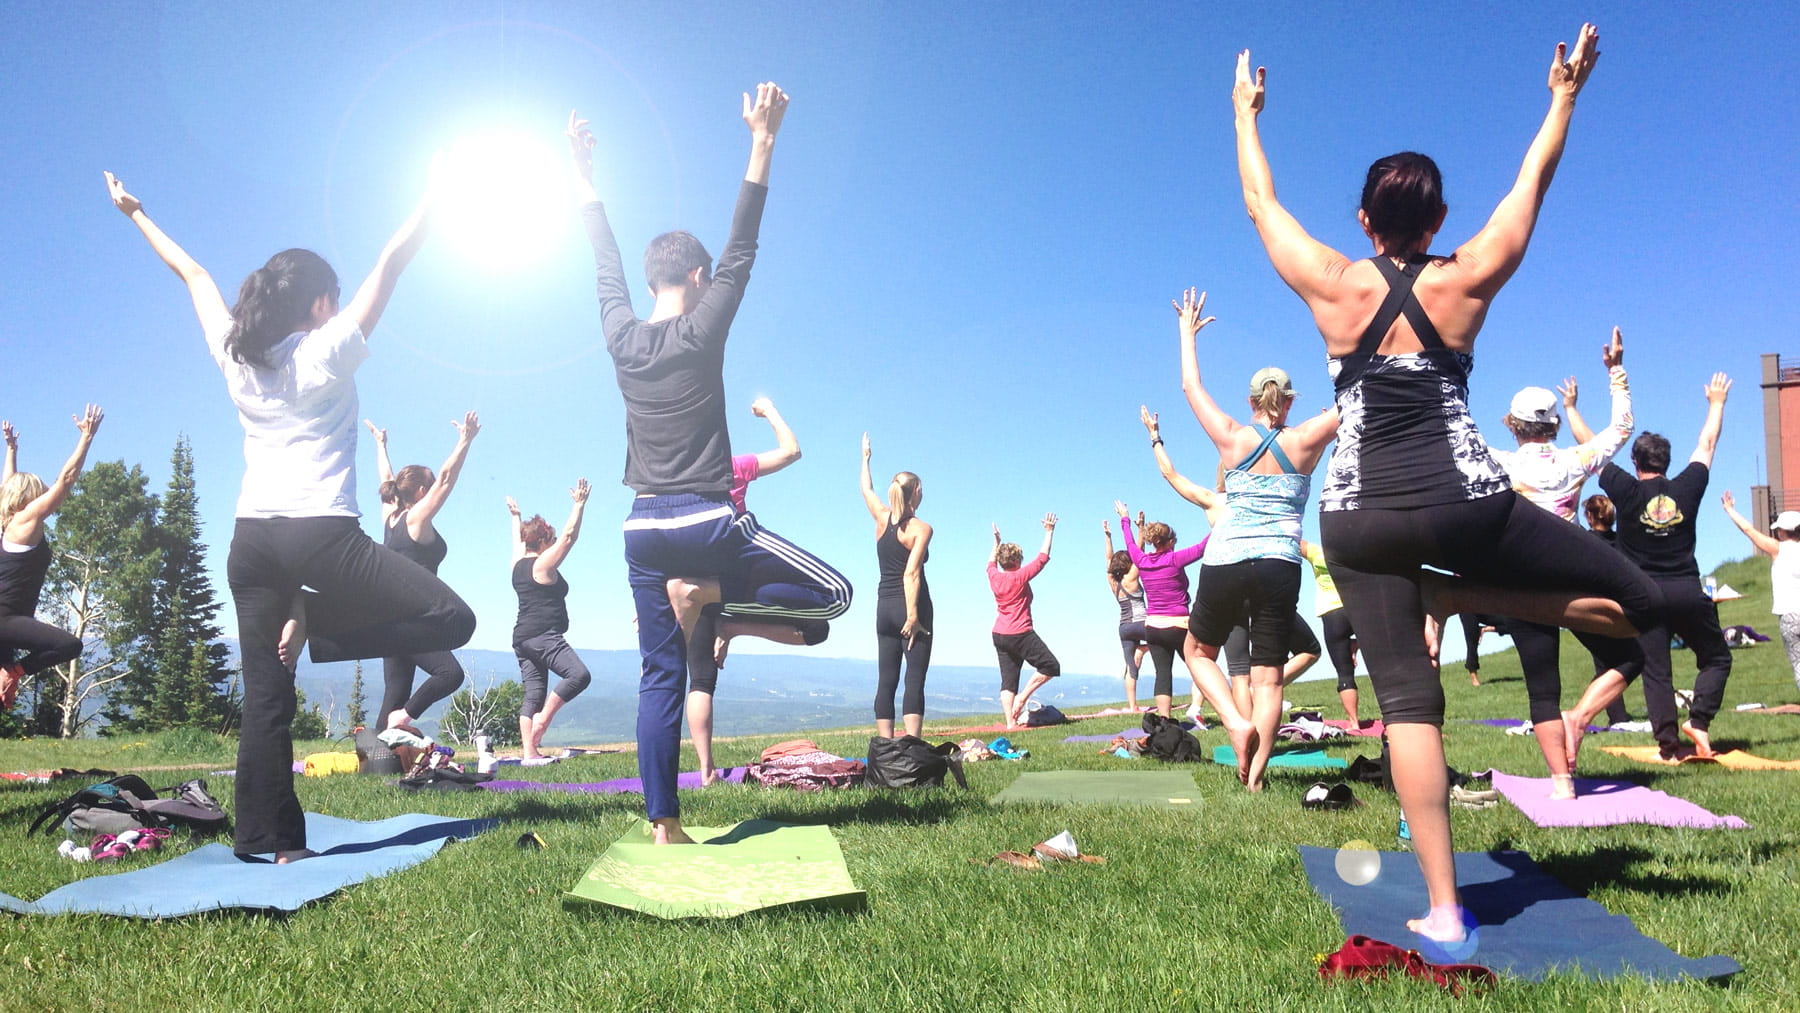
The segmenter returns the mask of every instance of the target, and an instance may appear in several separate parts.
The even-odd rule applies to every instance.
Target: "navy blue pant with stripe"
[[[852,593],[850,583],[836,570],[781,537],[760,527],[752,513],[737,513],[723,494],[674,494],[637,497],[623,526],[626,559],[637,619],[642,661],[637,722],[638,759],[649,820],[679,816],[676,793],[681,725],[688,683],[688,648],[666,591],[670,578],[718,579],[728,613],[740,619],[801,624],[823,623],[848,611]]]

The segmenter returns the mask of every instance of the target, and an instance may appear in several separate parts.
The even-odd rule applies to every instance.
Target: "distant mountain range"
[[[716,696],[715,729],[719,736],[748,735],[873,723],[872,697],[877,677],[874,661],[747,653],[732,655],[721,672]],[[629,741],[635,738],[636,692],[640,669],[639,654],[630,651],[577,650],[594,675],[590,688],[558,714],[547,744]],[[998,711],[998,670],[993,668],[944,665],[931,667],[926,686],[926,719]],[[355,663],[312,664],[303,661],[295,679],[309,705],[320,704],[334,733],[342,733]],[[1034,696],[1066,710],[1100,705],[1123,698],[1120,679],[1074,674],[1062,676]],[[518,678],[517,662],[511,652],[460,650],[457,655],[476,689]],[[377,660],[363,662],[364,694],[371,713],[381,703],[382,664]],[[421,725],[432,732],[445,705],[439,704]],[[1148,696],[1149,678],[1140,685],[1140,697]],[[1185,692],[1187,680],[1180,678],[1177,688]]]

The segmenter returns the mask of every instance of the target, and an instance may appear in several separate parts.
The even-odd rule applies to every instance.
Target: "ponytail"
[[[1277,381],[1271,379],[1264,382],[1260,392],[1251,399],[1254,410],[1272,418],[1276,416],[1289,395]]]
[[[904,471],[896,473],[889,486],[887,492],[891,523],[898,525],[912,515],[912,499],[920,484],[920,480],[916,474]]]
[[[391,479],[381,482],[378,492],[381,503],[390,504],[398,502],[398,483]]]
[[[396,503],[404,507],[412,507],[435,482],[435,477],[428,467],[414,464],[406,466],[396,472],[393,478],[382,483],[378,489],[382,503]]]
[[[310,323],[312,307],[320,296],[336,298],[339,288],[336,274],[320,255],[304,249],[289,249],[278,253],[247,277],[240,288],[238,300],[232,311],[233,322],[223,341],[224,350],[235,362],[256,368],[275,368],[268,354],[281,340]]]

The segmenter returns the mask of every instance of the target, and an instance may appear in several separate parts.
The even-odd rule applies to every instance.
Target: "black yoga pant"
[[[513,645],[521,673],[522,697],[520,717],[530,718],[542,710],[547,698],[549,673],[553,672],[561,678],[554,693],[566,703],[586,689],[591,681],[590,671],[561,633],[538,634]]]
[[[1561,685],[1560,660],[1561,628],[1517,620],[1507,620],[1507,628],[1517,651],[1526,685],[1531,723],[1535,724],[1561,719]],[[1629,682],[1635,680],[1642,671],[1643,654],[1638,639],[1619,639],[1578,632],[1574,636],[1590,651],[1597,674],[1616,669]]]
[[[874,702],[874,713],[877,720],[891,721],[895,718],[894,697],[900,686],[904,661],[904,694],[901,713],[923,715],[925,706],[925,683],[931,655],[933,637],[927,632],[919,632],[909,648],[901,632],[906,622],[906,605],[903,597],[879,597],[876,606],[876,630],[878,645],[878,684]],[[925,630],[931,630],[934,617],[932,605],[928,596],[922,594],[919,606],[919,625]]]
[[[1280,667],[1286,662],[1301,580],[1300,564],[1285,559],[1259,558],[1221,565],[1202,564],[1189,629],[1199,643],[1221,648],[1235,626],[1248,626],[1250,633],[1250,660],[1252,665]]]
[[[1184,657],[1184,649],[1188,631],[1181,627],[1164,627],[1146,626],[1146,637],[1155,673],[1153,695],[1158,696],[1173,696],[1173,659]]]
[[[1222,648],[1222,654],[1225,659],[1225,670],[1231,678],[1248,678],[1252,666],[1251,657],[1251,632],[1249,628],[1241,625],[1233,628]],[[1293,615],[1282,665],[1291,657],[1302,654],[1318,655],[1321,651],[1320,643],[1306,622],[1297,612]]]
[[[1639,640],[1643,649],[1643,690],[1648,717],[1658,744],[1668,751],[1679,745],[1679,717],[1674,699],[1670,635],[1679,636],[1693,653],[1698,668],[1688,718],[1695,728],[1706,730],[1722,704],[1724,689],[1732,667],[1731,653],[1722,636],[1716,607],[1694,577],[1655,579],[1665,598],[1665,605],[1655,625],[1645,630]]]
[[[1134,623],[1124,623],[1119,626],[1119,637],[1126,667],[1127,677],[1133,680],[1137,679],[1140,673],[1140,664],[1138,658],[1138,649],[1147,644],[1146,627],[1141,621]]]
[[[0,662],[14,661],[23,667],[24,674],[31,675],[80,656],[82,646],[81,639],[57,627],[41,622],[30,616],[8,615],[0,617]]]
[[[1475,613],[1461,613],[1459,617],[1465,648],[1465,656],[1464,667],[1471,672],[1480,672],[1480,663],[1478,649],[1483,627],[1494,627],[1497,632],[1501,632],[1502,621],[1498,617]]]
[[[1521,589],[1578,592],[1615,600],[1635,629],[1648,629],[1656,622],[1663,596],[1657,585],[1610,546],[1510,491],[1476,500],[1407,510],[1324,511],[1321,515],[1322,542],[1326,558],[1364,652],[1383,717],[1388,723],[1443,724],[1443,690],[1423,640],[1423,610],[1419,586],[1421,566],[1428,565],[1484,584]]]
[[[1022,666],[1028,663],[1040,675],[1052,678],[1060,675],[1060,662],[1033,629],[1019,634],[991,634],[1000,670],[1002,692],[1017,693]]]
[[[243,855],[303,849],[306,843],[303,815],[293,788],[291,723],[296,710],[293,672],[281,663],[276,649],[282,628],[304,592],[310,658],[316,663],[452,650],[466,643],[475,629],[475,614],[450,588],[423,567],[371,541],[352,517],[237,519],[226,570],[237,616],[243,680],[242,712],[235,783],[235,851]]]
[[[1337,675],[1337,692],[1356,690],[1353,643],[1355,634],[1346,610],[1339,608],[1323,614],[1320,618],[1324,634],[1326,651]]]
[[[464,681],[464,670],[452,652],[441,651],[401,657],[383,658],[384,695],[381,709],[375,723],[385,729],[387,716],[396,710],[403,709],[416,720],[430,707],[454,693]],[[412,688],[416,669],[423,669],[429,678],[416,689]]]

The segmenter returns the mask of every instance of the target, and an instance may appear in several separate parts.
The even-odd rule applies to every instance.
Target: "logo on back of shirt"
[[[1685,517],[1675,500],[1666,495],[1660,494],[1651,498],[1646,504],[1639,519],[1648,533],[1661,535],[1684,522]]]

